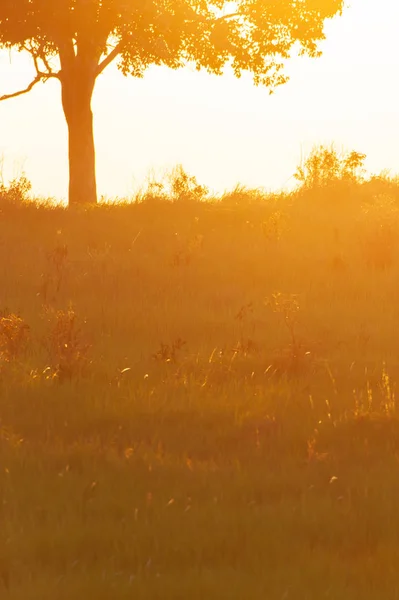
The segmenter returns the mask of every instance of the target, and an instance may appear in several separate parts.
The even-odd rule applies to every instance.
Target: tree
[[[250,72],[256,84],[263,84],[271,90],[288,80],[283,71],[283,61],[289,57],[293,47],[297,47],[300,53],[315,57],[320,55],[318,44],[324,37],[324,21],[342,12],[343,0],[57,0],[0,0],[0,48],[29,52],[37,74],[25,89],[0,96],[0,101],[12,98],[28,92],[37,84],[54,77],[60,81],[62,104],[68,128],[69,144],[69,204],[93,203],[97,202],[95,167],[95,153],[91,101],[97,77],[116,59],[122,74],[142,77],[149,65],[163,65],[176,69],[190,63],[220,76],[227,64],[238,78],[244,72]]]

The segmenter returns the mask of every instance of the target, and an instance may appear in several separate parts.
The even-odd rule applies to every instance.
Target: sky
[[[393,174],[399,172],[399,34],[399,0],[350,0],[343,16],[326,23],[327,40],[322,44],[323,55],[320,59],[294,58],[287,63],[286,71],[291,80],[270,96],[266,89],[255,87],[249,76],[238,79],[228,73],[221,78],[188,68],[176,72],[165,68],[150,68],[143,79],[126,78],[111,65],[98,80],[93,100],[95,127],[98,193],[107,197],[131,197],[152,175],[159,179],[176,164],[182,164],[188,173],[218,194],[239,184],[273,190],[291,187],[295,182],[293,175],[297,166],[316,145],[333,143],[339,152],[355,150],[367,154],[366,168],[373,174],[388,169]],[[34,194],[66,199],[68,179],[67,158],[67,131],[60,100],[59,82],[51,81],[37,86],[27,95],[0,103],[0,153],[5,180],[25,172],[32,182]],[[25,87],[32,79],[33,71],[28,56],[0,51],[0,95]]]

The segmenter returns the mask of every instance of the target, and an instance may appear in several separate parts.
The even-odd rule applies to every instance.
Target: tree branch
[[[60,72],[56,72],[52,71],[51,67],[44,53],[40,52],[32,46],[29,47],[26,43],[23,47],[23,49],[30,53],[33,61],[36,72],[36,76],[27,87],[23,89],[13,93],[0,96],[0,102],[6,100],[14,98],[25,94],[30,92],[36,84],[42,81],[46,81],[51,78],[60,79]],[[39,59],[41,60],[46,70],[48,71],[44,72],[40,71],[39,64]]]
[[[216,19],[216,23],[217,21],[218,23],[231,18],[235,18],[241,16],[245,16],[241,13],[236,12],[236,13],[227,14],[220,17]]]
[[[54,72],[52,68],[44,50],[40,45],[33,42],[28,41],[21,47],[31,55],[37,75],[41,75],[44,80],[46,76],[50,77],[59,77],[59,72]],[[40,60],[42,64],[41,66],[45,69],[44,71],[40,68],[40,64]]]
[[[121,53],[123,49],[126,44],[123,40],[116,45],[113,49],[99,64],[97,68],[97,75],[101,74],[110,63]]]
[[[0,96],[0,102],[6,100],[14,98],[27,93],[31,91],[34,86],[41,81],[45,81],[50,78],[55,78],[59,79],[59,75],[55,73],[44,73],[38,72],[37,75],[31,83],[24,89],[13,93]]]
[[[46,70],[49,74],[54,73],[48,60],[44,53],[42,53],[41,55],[40,53],[40,58]]]

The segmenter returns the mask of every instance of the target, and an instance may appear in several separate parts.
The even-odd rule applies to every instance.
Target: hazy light
[[[238,182],[251,186],[278,188],[288,185],[302,154],[307,154],[314,144],[335,142],[337,147],[367,153],[367,167],[374,172],[389,168],[395,171],[399,148],[399,85],[396,75],[399,44],[396,28],[399,10],[396,0],[380,0],[377,7],[375,0],[354,0],[343,16],[329,23],[323,56],[320,60],[294,59],[286,65],[292,80],[272,96],[265,90],[253,86],[250,79],[235,80],[231,74],[219,79],[188,69],[176,72],[160,68],[150,69],[144,80],[126,79],[112,67],[98,81],[93,103],[95,114],[98,183],[99,193],[111,196],[126,196],[143,183],[150,169],[161,171],[180,162],[201,182],[218,191],[232,187]],[[59,84],[51,81],[38,87],[29,95],[0,104],[0,152],[5,158],[5,175],[9,177],[23,168],[31,179],[36,193],[49,196],[65,197],[67,188],[67,149],[66,127],[61,107]],[[13,54],[11,65],[8,53],[0,54],[0,92],[12,91],[31,80],[32,70],[28,58]]]

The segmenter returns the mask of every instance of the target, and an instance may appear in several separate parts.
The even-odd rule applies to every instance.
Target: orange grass
[[[87,598],[192,599],[390,599],[399,598],[398,554],[399,528],[398,495],[399,417],[397,404],[399,295],[398,186],[393,180],[338,179],[288,195],[269,195],[240,188],[218,200],[140,198],[142,202],[75,211],[29,204],[5,205],[0,217],[1,262],[0,267],[0,597],[15,600]]]

